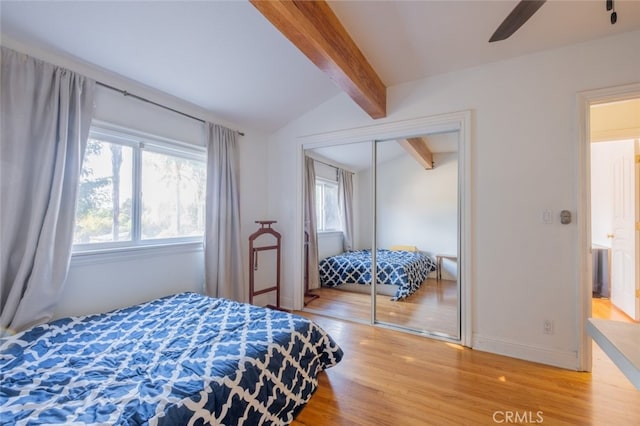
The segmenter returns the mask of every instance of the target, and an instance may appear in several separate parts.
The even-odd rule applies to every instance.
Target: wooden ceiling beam
[[[426,169],[433,169],[434,165],[433,159],[433,155],[431,151],[427,145],[425,140],[421,137],[412,138],[401,139],[397,142],[408,152]]]
[[[362,109],[375,119],[386,117],[386,87],[325,1],[273,0],[250,0],[257,10],[357,103]]]

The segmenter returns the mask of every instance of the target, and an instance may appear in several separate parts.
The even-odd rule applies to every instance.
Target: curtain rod
[[[317,162],[333,168],[337,170],[336,171],[340,170],[344,170],[351,173],[355,173],[357,172],[350,168],[346,168],[341,165],[337,163],[332,164],[332,163],[328,162],[333,160],[326,159],[328,160],[322,160],[316,157],[316,155],[312,154],[310,155],[305,153],[305,157],[306,156],[312,159]]]
[[[200,122],[205,124],[205,120],[199,118],[175,109],[140,96],[131,93],[125,90],[120,89],[102,82],[97,81],[96,84],[106,88],[120,93],[125,96],[131,97],[136,99],[159,107],[173,112]],[[235,130],[241,136],[245,135],[243,132]]]
[[[311,157],[313,160],[317,162],[325,165],[336,169],[341,169],[337,165],[328,163],[329,162],[319,160],[315,158]]]
[[[316,162],[323,164],[330,167],[338,169],[339,168],[338,166],[334,164],[329,164],[331,163],[327,162],[331,160],[322,160],[316,157],[316,155],[310,155],[306,153],[305,152],[305,156],[310,158]]]

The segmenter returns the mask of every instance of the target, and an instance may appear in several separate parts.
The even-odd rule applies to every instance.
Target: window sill
[[[342,235],[343,233],[343,231],[318,231],[318,236],[331,236]]]
[[[182,242],[159,244],[131,246],[124,247],[104,248],[89,250],[85,250],[72,253],[71,262],[71,266],[102,263],[125,261],[129,261],[137,259],[196,252],[203,252],[204,248],[202,241],[192,241],[190,242]]]

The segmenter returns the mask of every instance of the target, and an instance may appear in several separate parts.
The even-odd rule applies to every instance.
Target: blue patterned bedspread
[[[400,251],[392,251],[384,249],[378,249],[376,254],[377,272],[377,284],[399,285],[392,300],[401,300],[414,293],[430,273],[436,269],[435,262],[421,252]],[[333,287],[346,283],[371,284],[371,271],[372,261],[371,250],[360,250],[343,253],[339,255],[326,258],[319,262],[319,273],[321,285]]]
[[[318,385],[317,373],[340,362],[343,353],[330,336],[314,323],[300,316],[192,293],[183,293],[105,314],[61,319],[0,340],[0,423],[14,425],[62,424],[151,425],[224,424],[228,425],[289,424],[311,397]]]

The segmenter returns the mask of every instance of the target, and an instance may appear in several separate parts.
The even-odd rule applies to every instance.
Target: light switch
[[[542,220],[543,224],[552,224],[553,222],[553,213],[551,210],[545,209],[547,210],[543,210],[542,215]]]

